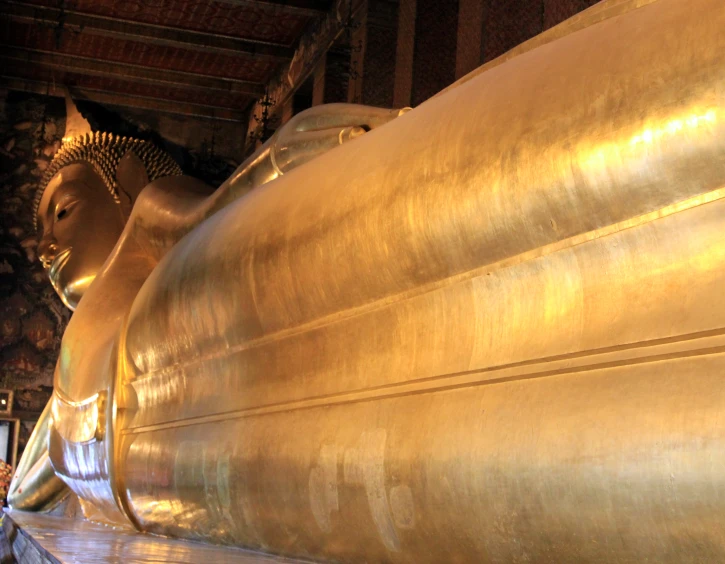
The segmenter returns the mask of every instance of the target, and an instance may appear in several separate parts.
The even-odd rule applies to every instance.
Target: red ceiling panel
[[[145,43],[90,34],[85,32],[77,33],[66,31],[62,36],[59,49],[57,49],[54,31],[48,28],[0,20],[0,29],[5,42],[18,46],[71,55],[158,68],[232,78],[265,84],[277,66],[269,59],[241,54],[237,55],[224,55]]]
[[[295,12],[285,11],[284,7],[262,4],[258,6],[240,5],[225,2],[202,0],[75,0],[72,4],[72,9],[79,12],[157,25],[218,34],[248,39],[283,44],[291,47],[310,20],[308,16]],[[57,8],[57,0],[27,0],[27,3]]]

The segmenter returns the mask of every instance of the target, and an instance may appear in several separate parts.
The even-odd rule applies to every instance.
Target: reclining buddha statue
[[[57,293],[76,311],[65,333],[56,372],[54,397],[20,465],[10,496],[13,508],[48,509],[70,488],[91,515],[153,533],[324,561],[369,562],[725,562],[725,303],[725,33],[725,9],[720,0],[608,0],[488,64],[408,113],[342,105],[315,108],[294,117],[212,195],[201,182],[184,176],[168,158],[143,142],[73,132],[54,162],[37,204],[42,257]]]

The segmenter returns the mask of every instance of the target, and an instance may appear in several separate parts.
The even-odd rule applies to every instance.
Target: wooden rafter
[[[148,97],[124,94],[116,92],[85,88],[72,88],[72,93],[74,97],[95,102],[99,104],[149,110],[160,112],[219,120],[239,122],[246,122],[246,111],[233,109]],[[56,86],[45,82],[16,77],[4,72],[0,77],[5,88],[32,93],[62,97],[64,93],[60,85]]]
[[[329,9],[331,2],[327,0],[215,0],[231,5],[255,8],[261,6],[269,6],[278,7],[291,14],[298,14],[308,16],[317,16],[323,14]]]
[[[168,27],[83,13],[66,9],[62,15],[64,28],[69,30],[142,42],[200,51],[233,54],[243,53],[260,57],[280,59],[291,59],[295,49],[286,45]],[[42,25],[57,26],[61,15],[60,10],[55,8],[31,5],[13,0],[0,0],[0,17],[13,21]]]
[[[8,61],[25,63],[42,67],[88,75],[131,80],[148,83],[214,91],[214,90],[257,97],[264,94],[264,85],[235,79],[214,77],[192,73],[159,69],[125,63],[106,61],[84,57],[67,55],[0,44],[0,61]],[[213,91],[209,95],[213,97]]]

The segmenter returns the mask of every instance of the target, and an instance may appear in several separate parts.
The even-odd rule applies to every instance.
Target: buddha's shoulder
[[[194,177],[183,175],[169,176],[157,179],[149,183],[140,193],[134,205],[133,215],[142,214],[146,215],[151,214],[155,215],[164,210],[171,209],[184,209],[190,205],[196,205],[201,201],[207,198],[214,190],[211,186]]]

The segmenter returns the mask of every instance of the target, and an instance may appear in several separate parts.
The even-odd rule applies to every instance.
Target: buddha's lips
[[[69,259],[71,252],[72,248],[68,248],[58,253],[58,254],[53,260],[50,267],[49,272],[49,277],[54,287],[57,283],[57,278],[60,271],[65,265]]]

